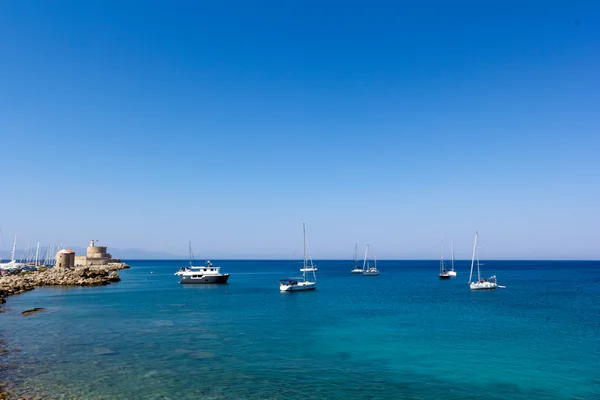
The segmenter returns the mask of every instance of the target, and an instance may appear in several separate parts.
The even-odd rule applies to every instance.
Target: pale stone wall
[[[105,258],[107,255],[110,259],[110,255],[107,252],[107,246],[89,246],[87,249],[87,257],[90,258]]]
[[[56,267],[63,268],[74,268],[75,264],[75,254],[73,253],[63,253],[59,252],[56,256]]]
[[[107,252],[107,246],[95,246],[93,240],[90,245],[87,249],[87,257],[80,256],[76,258],[75,264],[84,266],[99,265],[106,265],[110,263],[118,263],[121,261],[118,259],[113,259],[112,255]]]

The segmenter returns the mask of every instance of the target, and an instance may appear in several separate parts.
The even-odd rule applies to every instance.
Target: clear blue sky
[[[159,249],[184,256],[192,239],[197,257],[299,257],[302,246],[301,222],[305,221],[314,258],[352,258],[354,243],[368,244],[379,258],[438,258],[441,235],[447,243],[454,237],[458,257],[469,258],[474,232],[479,229],[483,258],[600,259],[600,2],[538,2],[424,1],[170,2],[4,1],[0,3],[0,130],[2,158],[0,221],[6,250],[15,231],[25,241],[85,246],[92,237],[115,248]]]

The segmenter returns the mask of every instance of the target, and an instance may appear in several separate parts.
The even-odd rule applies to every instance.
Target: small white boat
[[[454,267],[455,253],[454,255],[453,241],[451,241],[451,247],[452,257],[451,270],[447,271],[448,275],[449,275],[452,277],[458,276],[457,275],[457,273],[455,271]]]
[[[308,290],[312,290],[316,289],[316,282],[305,281],[305,277],[299,277],[295,278],[286,278],[280,280],[280,291],[283,292],[301,291]]]
[[[363,267],[363,276],[373,276],[380,275],[380,273],[376,265],[376,256],[374,259],[374,267],[370,267],[369,264],[368,255],[369,245],[367,245]]]
[[[357,244],[355,245],[354,264],[354,269],[351,270],[351,273],[354,274],[363,274],[363,268],[360,268],[357,264]]]
[[[11,261],[10,261],[6,263],[0,263],[0,269],[7,271],[15,271],[19,270],[25,266],[25,264],[16,261],[15,256],[15,254],[17,237],[15,234],[11,255]]]
[[[447,280],[451,277],[447,270],[446,270],[444,262],[444,255],[443,242],[443,238],[442,240],[442,250],[440,262],[440,268],[439,279],[442,280]]]
[[[470,273],[469,281],[469,285],[471,290],[494,290],[498,287],[497,280],[495,275],[489,278],[481,278],[480,271],[480,265],[478,253],[477,249],[478,237],[478,232],[476,232]],[[477,258],[477,281],[473,281],[472,278],[473,270],[475,262],[475,258]]]
[[[300,270],[303,272],[303,276],[298,278],[289,278],[281,279],[279,283],[281,292],[289,292],[298,291],[315,290],[317,282],[315,273],[317,269],[314,266],[309,252],[307,251],[308,247],[306,241],[305,225],[303,222],[304,251],[303,262],[303,268]],[[314,281],[307,280],[307,272],[312,272]]]

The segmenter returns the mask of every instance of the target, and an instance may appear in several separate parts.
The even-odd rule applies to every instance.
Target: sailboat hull
[[[439,277],[440,280],[448,280],[450,279],[450,275],[446,273],[447,274],[440,274]]]
[[[280,291],[283,292],[304,291],[311,290],[315,290],[316,288],[316,282],[298,282],[298,284],[292,285],[290,285],[280,284]]]
[[[454,277],[457,275],[455,271],[448,271],[448,275]]]
[[[363,274],[363,270],[361,269],[355,269],[350,272],[353,274]]]
[[[491,282],[487,281],[489,282],[472,282],[469,284],[471,290],[494,290],[498,287],[497,283]]]
[[[380,275],[380,272],[378,271],[367,271],[363,272],[363,275],[366,276],[376,276]]]

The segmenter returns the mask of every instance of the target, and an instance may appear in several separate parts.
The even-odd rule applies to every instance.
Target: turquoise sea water
[[[490,292],[471,292],[467,285],[469,261],[458,263],[458,276],[449,281],[438,281],[438,261],[379,261],[381,275],[369,277],[350,275],[351,261],[317,261],[319,286],[315,292],[279,293],[278,279],[298,273],[301,264],[295,261],[223,261],[214,263],[231,274],[229,285],[201,286],[179,285],[174,273],[184,261],[130,261],[131,270],[119,271],[123,281],[102,288],[42,288],[6,299],[8,311],[0,316],[0,334],[15,351],[0,356],[0,364],[16,364],[18,369],[0,370],[0,380],[14,381],[16,394],[46,394],[46,398],[85,399],[534,399],[600,399],[600,262],[550,262],[486,261],[482,267],[486,276],[496,272],[500,284],[508,288]],[[21,310],[42,306],[48,310],[29,316],[21,316]]]

